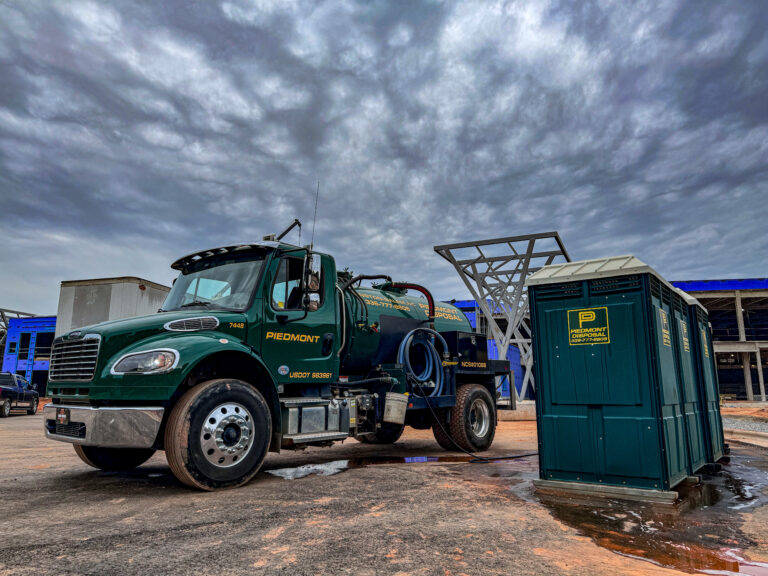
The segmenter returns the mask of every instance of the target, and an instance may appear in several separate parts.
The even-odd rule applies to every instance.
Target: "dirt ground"
[[[384,449],[351,441],[333,447],[271,456],[255,481],[239,489],[208,494],[184,488],[171,474],[161,452],[135,472],[115,474],[96,471],[79,462],[70,445],[44,439],[40,414],[0,419],[0,574],[364,574],[476,575],[485,574],[672,574],[716,569],[755,574],[768,574],[768,536],[768,518],[765,489],[768,482],[768,451],[734,443],[731,461],[706,492],[703,507],[662,517],[657,512],[604,501],[600,506],[566,501],[541,502],[529,482],[538,475],[536,457],[485,463],[425,461],[425,457],[461,457],[439,449],[429,432],[408,430],[400,442]],[[490,457],[536,451],[535,422],[501,422]],[[274,476],[267,471],[341,460],[349,460],[343,472],[329,476],[313,474],[293,481]],[[664,568],[652,562],[678,567],[681,571]]]
[[[744,402],[742,403],[728,403],[721,407],[721,413],[723,416],[744,417],[768,419],[768,406],[766,403]]]

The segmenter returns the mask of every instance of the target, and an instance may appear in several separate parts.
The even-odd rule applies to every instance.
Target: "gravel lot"
[[[726,429],[741,430],[756,432],[768,433],[768,420],[756,418],[742,417],[723,416],[723,426]]]
[[[439,449],[429,432],[408,430],[400,443],[384,449],[349,441],[340,446],[270,456],[264,468],[273,470],[350,459],[350,468],[333,476],[311,475],[291,481],[263,472],[246,487],[209,494],[186,489],[171,474],[161,453],[132,473],[111,474],[96,471],[79,462],[70,445],[46,440],[41,433],[42,422],[39,416],[13,416],[0,422],[0,575],[135,574],[356,574],[421,574],[447,576],[488,574],[673,574],[678,572],[608,550],[606,542],[623,531],[630,541],[612,549],[622,552],[628,545],[633,557],[644,553],[632,539],[642,531],[654,535],[654,520],[626,522],[600,535],[582,521],[600,517],[584,505],[543,505],[533,493],[530,480],[538,475],[536,457],[478,465],[459,462],[404,462],[404,458],[450,455]],[[700,511],[699,532],[687,537],[688,519],[681,522],[680,538],[708,538],[708,554],[736,548],[753,558],[768,560],[768,509],[749,499],[738,513],[728,510],[729,523],[707,526],[708,511]],[[535,422],[501,422],[491,456],[536,450]],[[733,448],[742,466],[768,465],[765,452],[739,456],[745,447]],[[388,456],[394,462],[373,464],[364,460],[377,456]],[[637,512],[629,511],[624,515],[633,520]],[[657,546],[651,539],[647,551]]]

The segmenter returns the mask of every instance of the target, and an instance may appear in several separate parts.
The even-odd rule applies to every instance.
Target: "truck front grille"
[[[101,339],[97,337],[87,337],[82,339],[54,342],[51,355],[49,370],[49,381],[89,381],[93,379],[96,367]]]

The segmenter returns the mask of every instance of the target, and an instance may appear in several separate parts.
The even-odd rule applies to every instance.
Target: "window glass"
[[[289,257],[285,257],[280,262],[272,291],[272,307],[279,310],[298,310],[302,308],[301,278],[303,270],[303,259]]]
[[[177,278],[163,306],[164,311],[175,310],[187,307],[233,310],[244,310],[248,305],[263,262],[263,255],[248,254],[211,259],[206,259],[195,264]]]
[[[9,353],[11,354],[15,354],[17,349],[17,342],[14,341],[9,343]]]

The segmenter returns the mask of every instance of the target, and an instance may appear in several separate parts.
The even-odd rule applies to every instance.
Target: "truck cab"
[[[65,333],[54,341],[47,394],[54,400],[44,408],[44,428],[48,438],[72,443],[83,461],[100,469],[130,469],[143,463],[157,450],[164,450],[172,471],[185,484],[207,490],[243,484],[257,473],[268,451],[330,443],[352,437],[365,442],[394,442],[406,424],[424,428],[440,425],[434,436],[447,448],[455,443],[476,451],[490,446],[495,425],[494,376],[508,372],[508,363],[486,360],[484,337],[473,334],[465,317],[451,306],[415,298],[406,294],[407,289],[385,277],[378,288],[363,288],[337,272],[334,257],[303,247],[269,241],[226,246],[189,254],[171,265],[179,274],[158,314],[98,324]],[[463,413],[452,416],[460,397]],[[468,418],[465,428],[451,421]],[[472,385],[471,393],[458,387]]]
[[[0,372],[0,417],[5,418],[9,416],[12,410],[24,409],[29,415],[34,415],[37,411],[39,399],[39,394],[25,378],[19,375],[6,372]]]

